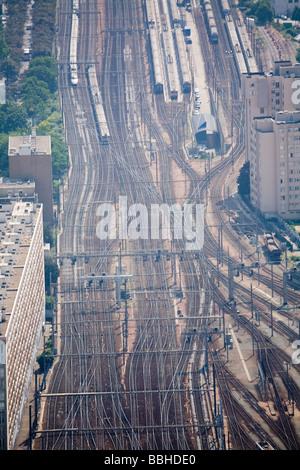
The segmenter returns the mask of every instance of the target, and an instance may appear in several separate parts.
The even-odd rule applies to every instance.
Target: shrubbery
[[[37,135],[51,135],[53,176],[54,180],[62,178],[68,164],[68,156],[65,144],[58,94],[57,62],[51,55],[54,41],[56,0],[35,0],[32,16],[33,21],[32,36],[32,53],[34,58],[30,61],[28,70],[19,78],[20,65],[23,59],[22,42],[28,0],[11,0],[6,2],[8,9],[8,21],[5,30],[0,25],[0,72],[6,79],[8,102],[4,105],[0,105],[0,175],[8,177],[8,134],[14,133],[18,134],[31,133],[28,124],[30,118],[37,129]],[[53,187],[57,186],[55,181]]]
[[[40,372],[44,372],[52,365],[54,360],[53,353],[53,343],[52,338],[49,338],[46,343],[45,346],[45,351],[38,356],[37,359],[40,368]]]

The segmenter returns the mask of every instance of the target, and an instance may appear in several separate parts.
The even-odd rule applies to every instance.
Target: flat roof
[[[7,211],[5,221],[0,222],[0,233],[1,237],[0,242],[0,315],[3,308],[5,311],[5,318],[1,325],[1,332],[0,337],[5,335],[12,312],[16,295],[31,243],[33,232],[33,226],[35,227],[41,208],[41,204],[36,205],[31,202],[18,201],[13,204],[13,209]],[[13,229],[16,225],[16,230]],[[10,205],[6,207],[11,207],[11,203]]]
[[[27,154],[43,155],[41,154],[51,155],[51,136],[42,136],[24,135],[22,136],[9,136],[9,145],[8,154],[9,156],[18,155],[29,155]]]

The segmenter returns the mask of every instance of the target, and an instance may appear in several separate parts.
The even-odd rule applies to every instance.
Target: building
[[[35,189],[35,182],[32,180],[20,180],[22,179],[15,180],[8,178],[4,177],[0,177],[0,204],[6,204],[13,200],[17,201],[21,200],[26,202],[30,202],[37,203],[38,199]]]
[[[43,209],[41,205],[30,202],[11,200],[4,204],[0,205],[0,352],[0,450],[8,450],[13,449],[18,433],[31,382],[38,349],[41,340],[45,313],[45,291],[43,237]]]
[[[256,207],[264,214],[278,214],[284,219],[300,217],[300,207],[297,203],[298,195],[297,173],[298,155],[300,156],[300,135],[298,130],[300,126],[298,121],[300,108],[300,64],[293,65],[288,61],[275,62],[272,72],[265,74],[252,74],[243,76],[243,92],[245,103],[245,120],[246,158],[250,163],[250,194],[252,206]]]
[[[43,204],[44,223],[52,223],[53,219],[53,205],[52,182],[52,168],[51,145],[51,136],[36,136],[34,128],[31,136],[9,136],[9,149],[8,153],[9,159],[9,175],[11,179],[34,179],[39,201]]]
[[[201,144],[205,145],[208,149],[219,148],[220,144],[220,140],[219,135],[216,118],[210,114],[204,114],[192,115],[192,125],[197,144]]]
[[[253,184],[256,190],[252,190],[252,204],[259,208],[261,212],[267,215],[279,214],[283,219],[298,219],[300,216],[300,111],[280,111],[275,114],[275,117],[255,118],[252,140],[253,146],[253,150],[256,154],[257,167],[255,169],[256,178]]]
[[[279,16],[284,15],[290,17],[295,7],[299,7],[299,0],[270,0],[270,4],[274,10],[275,16]]]

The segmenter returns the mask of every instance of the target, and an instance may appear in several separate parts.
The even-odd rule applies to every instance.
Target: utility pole
[[[229,301],[230,301],[234,299],[234,290],[233,271],[230,260],[228,262],[228,287],[229,295],[228,293]]]
[[[286,305],[287,303],[287,271],[283,272],[283,304]]]
[[[252,289],[252,285],[251,283],[250,290],[250,295],[251,311],[251,320],[253,317],[253,294]]]
[[[270,311],[271,317],[271,338],[273,335],[273,309],[272,302],[270,305],[271,309],[271,313]]]

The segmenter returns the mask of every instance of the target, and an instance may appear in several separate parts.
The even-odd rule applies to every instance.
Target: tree
[[[53,178],[58,179],[60,179],[63,175],[67,167],[68,163],[68,156],[66,148],[64,143],[56,137],[52,136],[51,138],[52,158],[52,164]]]
[[[21,129],[27,128],[27,116],[26,111],[23,106],[18,103],[8,100],[4,105],[0,106],[0,133],[9,133],[16,130]]]
[[[44,372],[50,367],[51,367],[54,361],[53,350],[53,342],[51,338],[49,338],[46,343],[45,345],[45,349],[37,358],[37,364],[38,362],[40,368],[40,372]]]
[[[246,161],[240,171],[239,175],[237,179],[238,187],[238,193],[242,196],[248,196],[250,193],[250,165],[249,161]]]
[[[271,23],[273,19],[274,15],[273,10],[270,4],[264,0],[262,0],[257,3],[256,14],[259,24],[263,25],[267,23]]]
[[[7,134],[0,134],[0,175],[3,176],[8,176],[8,146],[9,138]],[[1,121],[1,113],[0,115],[0,123]]]
[[[45,284],[46,292],[50,292],[50,276],[51,278],[51,283],[56,283],[59,276],[59,269],[56,262],[53,258],[49,257],[45,258]]]
[[[18,62],[10,57],[7,57],[6,59],[1,62],[0,69],[1,73],[4,74],[7,79],[8,82],[13,82],[18,79],[19,71],[19,66]]]
[[[22,87],[21,92],[22,101],[29,115],[33,115],[42,119],[46,118],[47,112],[47,108],[51,99],[51,94],[48,87],[47,83],[37,79],[37,77],[28,77],[25,81]]]
[[[47,84],[50,91],[53,93],[57,90],[57,73],[56,62],[54,58],[47,56],[43,57],[37,58],[31,61],[27,75],[27,77],[35,77],[39,80]]]
[[[5,37],[2,23],[0,23],[0,58],[1,62],[3,60],[8,56],[10,49],[5,40]]]
[[[300,19],[300,8],[296,6],[293,11],[291,17],[292,20],[299,21]]]

